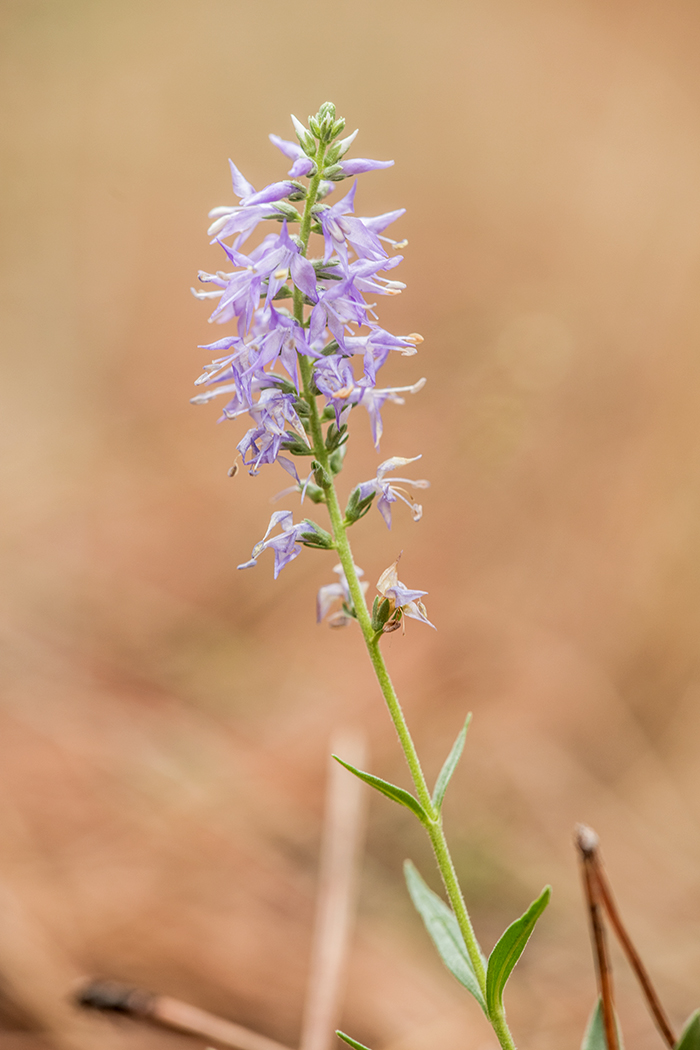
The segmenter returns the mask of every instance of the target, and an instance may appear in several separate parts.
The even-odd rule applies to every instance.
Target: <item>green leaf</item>
[[[353,774],[389,798],[411,810],[426,826],[429,822],[428,816],[418,800],[406,790],[391,784],[376,776],[362,771],[344,761],[334,754],[332,757]]]
[[[675,1050],[700,1050],[700,1010],[696,1010],[689,1018],[684,1027],[680,1037],[676,1045]]]
[[[447,787],[460,759],[464,746],[468,729],[473,715],[469,712],[464,725],[453,746],[445,762],[437,779],[432,799],[434,807],[440,812]]]
[[[551,887],[546,886],[540,895],[520,918],[511,924],[503,934],[492,951],[488,961],[486,995],[488,1014],[492,1019],[502,1011],[503,992],[509,976],[523,951],[539,917],[548,903],[551,893]]]
[[[607,1050],[602,1009],[602,999],[599,997],[592,1012],[586,1028],[581,1046],[581,1050]]]
[[[368,1048],[356,1040],[339,1030],[336,1030],[335,1034],[355,1050],[370,1050]]]
[[[606,1040],[601,997],[599,997],[592,1012],[582,1041],[581,1050],[608,1050]],[[618,1039],[620,1050],[624,1050],[622,1036],[616,1015],[616,1022]]]
[[[443,900],[428,887],[411,861],[405,861],[404,872],[410,896],[425,925],[427,931],[446,967],[453,975],[474,997],[486,1013],[486,1005],[455,915]]]

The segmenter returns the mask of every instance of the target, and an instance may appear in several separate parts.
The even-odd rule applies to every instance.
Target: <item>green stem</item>
[[[345,576],[355,612],[375,674],[395,728],[413,780],[417,796],[428,817],[426,826],[446,891],[459,926],[484,999],[486,994],[486,975],[483,957],[476,938],[443,830],[441,816],[434,806],[414,743],[379,646],[380,635],[375,632],[355,566],[344,517],[334,485],[329,453],[326,447],[313,384],[313,362],[308,357],[299,356],[299,364],[303,387],[303,396],[309,408],[309,429],[314,455],[321,468],[320,481],[329,513],[334,541]],[[312,220],[312,211],[321,177],[325,147],[319,144],[316,160],[317,171],[310,183],[300,229],[301,251],[306,256]],[[515,1050],[515,1046],[502,1011],[490,1020],[503,1050]],[[303,296],[300,290],[294,287],[294,313],[296,320],[303,324]]]

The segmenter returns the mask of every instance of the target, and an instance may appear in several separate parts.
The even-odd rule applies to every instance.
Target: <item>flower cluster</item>
[[[405,286],[390,275],[403,258],[397,252],[407,244],[387,237],[387,228],[404,214],[403,208],[368,218],[355,215],[356,182],[334,205],[325,201],[338,183],[352,176],[391,166],[394,162],[345,157],[358,132],[341,138],[345,121],[336,117],[335,108],[327,102],[305,126],[292,115],[297,142],[270,135],[271,142],[292,162],[286,177],[259,190],[229,161],[237,204],[213,209],[209,234],[226,256],[225,270],[198,273],[205,290],[192,290],[196,298],[213,300],[212,324],[235,324],[234,332],[203,347],[214,356],[195,383],[203,389],[191,400],[199,405],[220,397],[225,401],[219,421],[247,416],[251,424],[236,446],[247,472],[256,476],[264,465],[278,463],[295,481],[292,489],[316,503],[329,503],[329,487],[342,468],[351,410],[361,405],[368,414],[374,444],[378,449],[383,429],[382,411],[386,403],[404,403],[403,395],[421,390],[424,378],[406,386],[382,386],[377,376],[392,353],[413,357],[423,338],[416,333],[394,335],[379,325],[375,297],[399,294]],[[403,500],[417,521],[423,512],[404,487],[425,488],[428,482],[390,476],[396,469],[419,458],[394,457],[381,463],[375,478],[357,485],[350,495],[342,528],[350,526],[368,511],[374,500],[387,525],[391,528],[391,504]],[[275,575],[306,546],[334,548],[336,538],[307,519],[295,525],[291,510],[273,513],[267,532],[242,568],[255,565],[259,554],[270,548],[275,554]],[[301,479],[294,460],[310,456],[310,471]]]

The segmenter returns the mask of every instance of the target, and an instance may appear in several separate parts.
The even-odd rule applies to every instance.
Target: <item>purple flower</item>
[[[415,394],[424,386],[427,380],[422,378],[411,386],[385,388],[381,389],[368,387],[363,387],[355,403],[363,405],[369,414],[372,430],[374,444],[378,449],[383,430],[383,423],[381,415],[381,410],[386,401],[401,405],[405,403],[405,399],[400,396],[401,392]]]
[[[391,351],[395,350],[404,356],[412,356],[417,353],[416,344],[422,341],[422,337],[417,333],[411,333],[407,336],[396,336],[375,325],[371,325],[369,335],[346,336],[344,340],[344,350],[355,355],[362,354],[364,359],[364,374],[373,385],[376,380],[376,372],[382,367]]]
[[[285,213],[279,208],[274,207],[275,203],[299,190],[298,186],[288,180],[271,184],[257,193],[254,188],[244,177],[237,167],[229,159],[234,193],[241,199],[239,205],[231,207],[226,206],[213,209],[209,212],[209,217],[215,219],[207,231],[210,237],[223,239],[238,233],[236,244],[237,248],[249,237],[261,220],[278,218]]]
[[[379,161],[362,158],[357,158],[341,162],[340,167],[343,173],[346,177],[360,174],[374,170],[384,169],[394,165],[394,161]]]
[[[247,207],[276,202],[294,193],[299,191],[299,187],[289,180],[285,180],[268,185],[262,190],[257,192],[242,200],[241,204]]]
[[[297,372],[298,354],[315,355],[308,343],[306,330],[292,318],[279,312],[270,304],[269,309],[268,330],[258,341],[256,358],[250,369],[260,374],[266,367],[275,363],[278,358],[293,381],[297,384]]]
[[[212,209],[209,213],[209,217],[215,220],[210,226],[207,232],[212,238],[212,244],[219,240],[223,240],[233,235],[238,234],[235,246],[239,247],[245,242],[261,221],[268,219],[276,219],[282,214],[280,210],[269,204],[260,204],[252,207],[219,207]]]
[[[291,141],[282,139],[274,134],[269,134],[269,139],[283,154],[294,161],[292,167],[288,173],[293,178],[298,178],[310,176],[315,166],[313,160],[305,154],[300,145]]]
[[[321,288],[317,302],[311,314],[309,330],[309,341],[313,344],[320,338],[326,326],[342,348],[344,344],[344,333],[350,324],[362,325],[366,321],[367,306],[358,293],[354,293],[351,277],[344,280],[332,282],[329,287]]]
[[[204,404],[220,396],[227,394],[234,394],[224,407],[218,422],[222,422],[228,419],[234,419],[241,415],[250,411],[253,393],[259,393],[262,388],[260,380],[255,379],[248,381],[241,377],[235,367],[231,366],[230,370],[234,377],[234,382],[224,382],[216,379],[208,390],[190,399],[191,404]],[[269,375],[265,377],[269,385],[270,379]]]
[[[306,444],[307,438],[300,420],[293,406],[294,396],[272,388],[262,390],[258,401],[251,406],[248,411],[257,425],[248,431],[237,447],[243,458],[243,462],[249,469],[249,473],[254,476],[258,474],[261,465],[277,462],[298,481],[297,471],[292,461],[280,455],[281,445],[290,439],[288,431],[292,431]]]
[[[272,549],[275,557],[274,578],[278,577],[280,571],[300,554],[302,545],[330,547],[330,537],[313,522],[306,519],[294,526],[292,511],[277,511],[272,514],[268,528],[263,539],[254,546],[251,559],[247,562],[239,565],[239,569],[254,567],[264,550]],[[278,535],[268,539],[270,533],[279,525],[282,530]]]
[[[383,572],[377,584],[377,589],[382,596],[390,601],[392,609],[390,619],[398,609],[402,614],[402,619],[408,617],[416,619],[436,629],[428,619],[425,607],[420,599],[429,592],[407,589],[398,579],[397,570],[399,558],[390,567]]]
[[[314,302],[317,298],[315,271],[311,263],[302,256],[298,247],[289,236],[285,220],[280,235],[269,234],[248,256],[218,240],[231,262],[242,269],[230,273],[218,272],[214,275],[200,270],[199,279],[204,283],[212,283],[220,287],[222,291],[215,293],[193,293],[200,298],[218,296],[220,300],[210,317],[210,321],[222,323],[237,317],[239,325],[239,334],[244,334],[248,329],[263,291],[263,283],[267,282],[266,297],[271,301],[290,276],[296,285]]]
[[[323,231],[325,248],[324,262],[328,262],[335,250],[347,269],[348,260],[347,244],[351,245],[359,258],[384,259],[387,255],[377,236],[366,227],[362,220],[352,215],[357,185],[356,181],[346,196],[332,206],[320,206],[316,215]]]
[[[347,581],[342,565],[338,564],[332,569],[339,577],[337,582],[323,586],[319,589],[317,597],[317,623],[322,622],[327,616],[334,604],[339,601],[352,609],[353,605]],[[350,623],[351,617],[341,609],[328,618],[331,627],[340,627]],[[364,595],[369,587],[369,581],[361,581],[360,585]],[[364,574],[362,569],[355,566],[357,576],[361,578]]]
[[[364,500],[373,493],[380,495],[377,506],[388,527],[391,528],[391,504],[398,499],[405,503],[411,511],[414,521],[418,521],[422,516],[422,506],[410,500],[406,495],[404,489],[398,487],[397,483],[409,485],[414,488],[425,489],[431,484],[425,480],[415,480],[398,477],[385,478],[386,474],[400,467],[416,461],[422,457],[420,455],[413,458],[393,457],[381,463],[377,471],[376,478],[358,485],[360,502]]]
[[[381,389],[373,387],[367,379],[355,381],[349,365],[344,369],[341,364],[336,364],[333,370],[323,362],[318,367],[321,372],[321,382],[317,381],[318,388],[329,398],[329,404],[334,404],[337,418],[347,405],[363,405],[369,414],[374,444],[378,449],[383,430],[381,411],[386,400],[397,404],[404,404],[406,400],[399,395],[403,393],[417,393],[425,384],[427,379],[423,378],[411,386],[385,388]],[[335,386],[335,381],[348,377],[345,385]],[[338,402],[346,402],[339,407]],[[326,361],[331,362],[330,356]]]
[[[392,269],[400,264],[403,260],[403,256],[397,256],[378,262],[374,260],[362,259],[357,260],[348,267],[348,275],[352,278],[354,290],[359,293],[365,292],[374,295],[399,295],[406,287],[404,283],[377,276],[378,273]]]
[[[263,539],[254,546],[251,559],[247,562],[239,565],[237,569],[244,569],[257,566],[257,560],[265,549],[273,549],[275,558],[274,571],[275,580],[286,565],[297,557],[303,547],[297,542],[297,537],[300,531],[304,531],[307,527],[305,521],[294,526],[292,511],[277,511],[272,514],[268,528]],[[271,531],[280,524],[283,532],[268,540]]]

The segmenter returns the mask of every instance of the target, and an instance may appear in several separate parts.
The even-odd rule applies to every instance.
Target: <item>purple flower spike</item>
[[[198,299],[213,300],[210,322],[220,324],[236,323],[233,333],[207,347],[216,355],[196,381],[200,391],[192,400],[198,404],[221,398],[223,421],[249,414],[252,422],[237,447],[249,472],[255,476],[264,464],[278,463],[294,478],[303,499],[312,478],[300,483],[293,460],[284,456],[285,448],[301,456],[309,447],[309,438],[297,412],[304,412],[299,361],[304,357],[313,367],[313,389],[321,392],[340,429],[354,406],[362,404],[369,413],[374,442],[377,447],[382,433],[382,409],[385,402],[403,403],[402,394],[419,390],[424,380],[409,386],[382,388],[376,384],[379,371],[393,351],[406,356],[415,354],[420,335],[395,336],[378,326],[375,297],[400,294],[405,285],[389,276],[402,259],[386,247],[402,247],[383,232],[404,213],[401,208],[372,217],[359,217],[354,213],[357,182],[335,206],[320,202],[341,178],[391,166],[394,162],[345,157],[358,132],[336,140],[331,132],[342,125],[331,116],[332,106],[323,106],[314,133],[292,116],[298,142],[270,135],[271,142],[291,164],[288,176],[257,190],[233,162],[229,162],[236,204],[211,210],[209,234],[228,256],[223,269],[198,274],[205,288],[193,292]],[[404,459],[382,463],[375,478],[362,484],[362,491],[376,493],[378,509],[390,526],[392,502],[406,501],[417,521],[421,508],[399,488],[412,482],[389,474]],[[323,234],[323,259],[306,259],[306,244],[287,230],[288,223],[297,223],[310,207],[313,231]],[[264,220],[275,225],[250,251],[242,246]],[[321,141],[326,144],[326,172],[316,171]],[[294,204],[314,187],[314,197],[297,208]],[[295,179],[312,179],[307,190]]]

